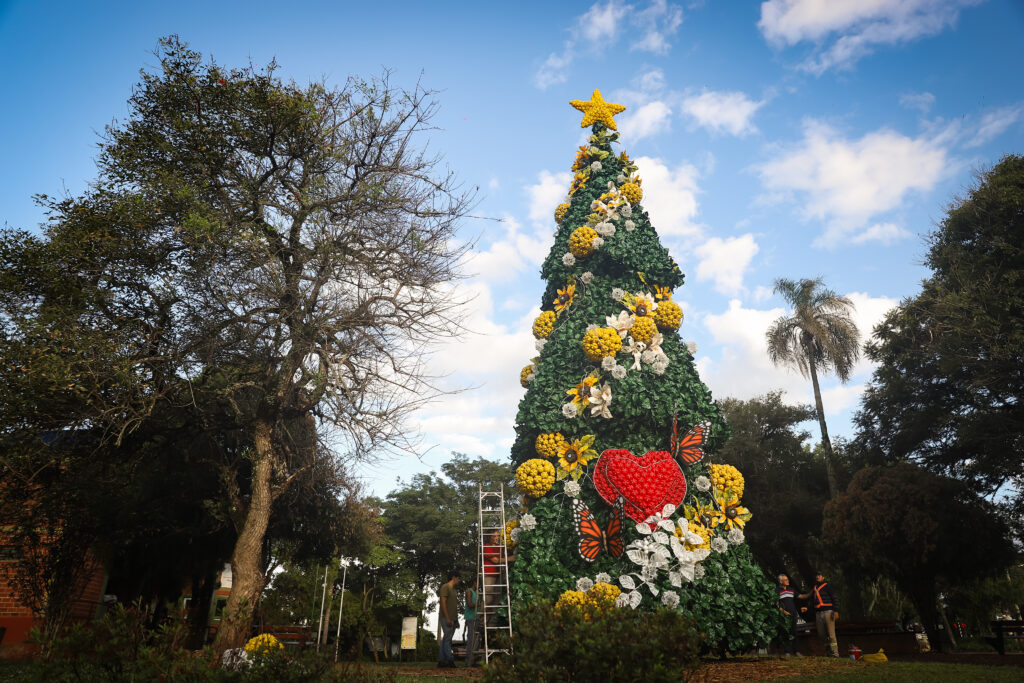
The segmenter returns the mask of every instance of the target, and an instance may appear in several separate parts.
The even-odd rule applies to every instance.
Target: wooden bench
[[[309,626],[269,626],[263,627],[260,633],[265,633],[274,636],[282,645],[299,649],[305,649],[311,642],[311,635]]]
[[[985,638],[996,650],[1001,655],[1005,655],[1005,639],[1008,637],[1017,640],[1024,640],[1024,621],[998,620],[992,620],[991,627],[995,636]]]

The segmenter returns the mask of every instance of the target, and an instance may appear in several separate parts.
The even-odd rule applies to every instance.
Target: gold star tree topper
[[[609,103],[604,100],[599,90],[595,89],[589,101],[575,100],[569,101],[573,107],[584,113],[584,117],[580,127],[586,128],[597,122],[601,122],[614,131],[618,129],[612,117],[627,109],[624,105]]]

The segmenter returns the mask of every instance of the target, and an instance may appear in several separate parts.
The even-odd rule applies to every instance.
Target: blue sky
[[[916,292],[923,276],[924,236],[941,217],[950,199],[970,184],[974,172],[1008,153],[1024,153],[1024,89],[1020,37],[1024,31],[1024,5],[1012,0],[773,0],[766,2],[605,1],[597,2],[236,3],[0,2],[0,55],[3,65],[0,151],[8,169],[0,189],[0,221],[30,229],[43,219],[30,197],[35,193],[80,192],[92,176],[97,130],[126,114],[125,100],[160,36],[174,33],[229,67],[278,59],[283,75],[302,81],[323,77],[339,85],[350,74],[369,76],[390,68],[395,85],[437,88],[441,109],[429,143],[481,198],[477,213],[502,221],[467,221],[462,235],[478,242],[461,291],[474,297],[468,312],[472,334],[438,348],[434,368],[448,372],[447,388],[474,387],[445,398],[411,418],[423,437],[423,455],[362,469],[369,490],[383,495],[399,476],[437,468],[453,451],[504,458],[512,441],[521,367],[535,354],[529,327],[540,305],[539,265],[552,242],[552,211],[569,187],[568,170],[583,133],[570,99],[588,99],[593,88],[629,108],[617,118],[624,148],[639,162],[647,211],[688,278],[675,297],[687,312],[680,334],[698,344],[698,367],[715,397],[750,398],[778,387],[792,401],[811,401],[809,384],[797,374],[771,367],[764,350],[764,329],[785,310],[770,290],[775,277],[824,277],[829,286],[852,297],[864,335],[889,307]],[[852,436],[849,419],[871,367],[862,362],[849,385],[825,380],[825,408],[833,435]]]

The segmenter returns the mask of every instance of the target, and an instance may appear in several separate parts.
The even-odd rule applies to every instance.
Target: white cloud
[[[699,125],[717,133],[723,132],[738,136],[757,131],[751,122],[751,118],[764,103],[751,100],[743,92],[713,91],[705,91],[699,95],[686,97],[682,103],[682,111],[687,114]]]
[[[671,108],[663,101],[653,101],[636,108],[631,115],[626,116],[619,124],[619,128],[623,133],[623,137],[632,142],[670,130]]]
[[[536,73],[534,77],[534,83],[539,89],[544,90],[553,85],[566,82],[568,77],[567,72],[568,68],[571,64],[573,55],[572,56],[571,48],[560,54],[553,53],[548,56]]]
[[[737,295],[743,288],[743,277],[753,258],[760,251],[753,235],[749,233],[738,237],[725,239],[713,237],[695,249],[696,256],[700,259],[696,271],[697,281],[713,281],[715,290],[727,295]]]
[[[815,43],[813,53],[800,67],[818,75],[831,68],[848,69],[860,58],[870,54],[879,46],[903,44],[939,33],[956,22],[962,8],[977,4],[982,0],[769,0],[761,4],[761,16],[758,26],[767,41],[775,47],[792,46],[805,41]]]
[[[528,216],[535,225],[546,226],[553,231],[555,224],[553,215],[555,209],[559,203],[563,202],[571,185],[572,175],[567,172],[552,173],[544,169],[538,175],[538,184],[527,186],[526,191],[529,198],[529,209]]]
[[[553,241],[551,231],[537,226],[532,232],[523,231],[521,225],[514,217],[505,215],[499,223],[504,229],[504,234],[492,241],[486,249],[478,247],[469,252],[464,261],[463,272],[483,282],[507,282],[510,276],[516,275],[528,265],[536,266],[541,263],[549,250]]]
[[[584,39],[593,43],[608,41],[614,42],[617,38],[617,34],[623,19],[630,10],[630,7],[614,0],[609,0],[605,4],[595,3],[578,19],[578,28],[580,36]]]
[[[826,232],[815,241],[816,246],[834,247],[844,242],[874,216],[899,207],[907,193],[929,191],[948,171],[950,166],[946,149],[934,139],[909,137],[884,129],[867,134],[858,140],[848,140],[828,126],[812,120],[805,123],[804,140],[794,148],[782,151],[777,157],[756,168],[766,189],[799,195],[805,217],[827,221]]]
[[[635,13],[632,23],[639,28],[643,33],[642,37],[631,45],[631,50],[649,51],[661,55],[667,54],[671,47],[669,40],[677,31],[683,20],[682,8],[676,5],[669,5],[666,0],[654,0],[647,9]]]
[[[569,70],[577,53],[586,52],[593,54],[614,47],[623,34],[640,35],[630,46],[631,50],[647,51],[662,55],[667,54],[671,47],[670,38],[676,34],[683,18],[682,10],[678,5],[668,4],[667,0],[651,0],[646,8],[640,9],[621,0],[608,0],[603,3],[597,2],[576,19],[560,52],[552,52],[542,64],[534,76],[534,84],[542,90],[556,84],[566,82]]]
[[[967,143],[967,147],[973,147],[982,145],[997,137],[1024,118],[1024,104],[1020,103],[1003,107],[987,113],[982,118],[974,137]]]
[[[643,73],[634,80],[636,87],[645,92],[656,92],[662,90],[665,85],[665,77],[662,69],[653,68]]]
[[[861,232],[851,237],[850,241],[854,244],[862,244],[870,242],[878,242],[884,245],[888,245],[911,236],[911,233],[905,229],[893,223],[881,223],[874,224]]]
[[[717,397],[733,397],[746,400],[780,388],[786,393],[788,401],[813,404],[813,394],[810,381],[794,370],[774,366],[768,358],[765,335],[770,325],[780,317],[791,313],[781,308],[761,309],[744,307],[739,300],[732,300],[724,313],[705,315],[702,322],[721,349],[720,359],[703,359],[702,378]],[[874,367],[867,359],[861,358],[855,366],[849,384],[843,385],[831,375],[821,377],[824,408],[828,416],[852,407]],[[853,319],[861,331],[862,341],[869,336],[871,330],[898,301],[887,297],[873,297],[865,293],[855,292],[847,295],[855,305]]]
[[[931,108],[935,101],[935,96],[929,92],[908,92],[901,95],[899,101],[900,105],[907,109],[917,109],[926,114]]]
[[[638,168],[643,182],[644,196],[642,204],[647,211],[653,226],[661,236],[698,236],[701,232],[701,226],[693,222],[698,212],[698,203],[696,197],[698,191],[697,182],[699,174],[696,168],[689,164],[681,164],[671,170],[660,158],[640,157],[634,160]]]

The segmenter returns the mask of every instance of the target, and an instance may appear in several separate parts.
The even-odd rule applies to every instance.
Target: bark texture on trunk
[[[214,644],[214,649],[218,654],[228,649],[242,647],[248,638],[253,611],[264,585],[264,578],[261,568],[262,549],[272,507],[271,477],[274,469],[275,457],[272,441],[272,426],[261,419],[256,425],[254,432],[256,459],[253,465],[251,497],[244,523],[233,552],[231,561],[232,575],[232,588]]]
[[[830,499],[834,499],[838,494],[838,487],[834,464],[834,456],[827,430],[816,367],[813,356],[809,360],[809,367],[822,441],[822,446],[824,454]]]

